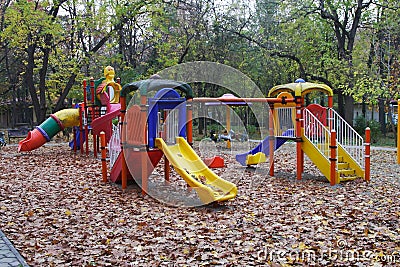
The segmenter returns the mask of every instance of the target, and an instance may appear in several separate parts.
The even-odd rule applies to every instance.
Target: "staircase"
[[[303,112],[304,124],[302,139],[302,149],[306,154],[314,163],[325,177],[330,181],[331,180],[330,165],[330,153],[331,133],[329,129],[337,131],[337,154],[336,175],[335,179],[336,183],[352,180],[359,178],[364,179],[364,142],[362,137],[342,118],[332,109],[327,109],[321,106],[324,116],[314,116],[315,113],[306,108]]]

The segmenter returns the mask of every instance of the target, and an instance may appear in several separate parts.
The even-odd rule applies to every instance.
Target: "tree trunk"
[[[379,98],[378,102],[379,112],[379,119],[380,127],[381,131],[384,136],[386,135],[386,128],[385,111],[385,102],[383,98]]]
[[[34,70],[35,64],[34,59],[35,47],[34,45],[30,45],[27,49],[27,55],[28,53],[27,61],[25,69],[25,84],[27,87],[29,91],[32,101],[37,120],[37,123],[44,121],[46,112],[46,103],[44,102],[40,102],[37,94],[35,85],[33,77],[34,77]]]
[[[71,75],[69,78],[68,82],[65,87],[62,93],[58,99],[55,107],[53,111],[54,112],[58,111],[64,108],[64,101],[66,98],[70,90],[74,84],[76,79],[77,74],[71,74]]]
[[[345,116],[344,99],[344,97],[341,90],[339,90],[337,91],[338,103],[338,113],[343,117]]]
[[[354,110],[354,100],[352,96],[345,95],[345,108],[344,119],[352,126],[353,126]]]
[[[362,114],[363,118],[366,118],[366,95],[364,95],[362,99]]]

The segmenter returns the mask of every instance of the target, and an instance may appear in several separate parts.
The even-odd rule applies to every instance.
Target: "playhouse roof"
[[[282,85],[278,85],[272,88],[269,92],[268,96],[270,97],[274,97],[278,95],[279,93],[284,92],[288,92],[294,95],[295,96],[303,96],[313,91],[320,91],[328,95],[329,96],[333,96],[333,90],[328,86],[324,84],[320,84],[307,82],[294,82],[296,83],[291,83]]]

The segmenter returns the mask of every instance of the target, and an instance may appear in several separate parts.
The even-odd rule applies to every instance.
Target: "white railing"
[[[110,168],[110,170],[113,166],[119,155],[121,151],[121,146],[120,141],[121,143],[119,126],[113,125],[113,132],[108,145],[109,154]]]
[[[304,134],[311,142],[324,156],[328,161],[330,156],[330,147],[329,149],[330,141],[331,136],[329,131],[319,119],[307,109],[304,109],[303,113],[304,125]]]
[[[179,110],[176,109],[169,112],[168,113],[165,123],[166,130],[167,130],[165,142],[168,144],[175,144],[176,140],[176,137],[179,136]]]
[[[295,114],[296,108],[294,107],[280,107],[275,109],[274,110],[274,128],[275,130],[274,135],[277,136],[281,136],[285,135],[283,133],[287,131],[289,129],[295,129]],[[295,137],[295,133],[294,135],[290,137]]]
[[[351,127],[351,125],[346,122],[333,108],[328,108],[327,110],[328,124],[330,128],[335,130],[337,134],[337,141],[361,167],[364,167],[365,157],[364,145],[364,141],[362,137]]]

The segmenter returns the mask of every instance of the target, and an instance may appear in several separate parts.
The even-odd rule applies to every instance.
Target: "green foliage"
[[[367,122],[367,127],[369,127],[371,131],[371,142],[373,143],[377,143],[378,141],[382,136],[380,125],[380,123],[374,120],[372,120]]]
[[[254,137],[258,134],[257,127],[253,125],[247,125],[247,133],[249,136],[250,137]]]
[[[365,130],[367,123],[366,119],[362,116],[359,116],[355,118],[354,128],[359,135],[363,136],[365,132]]]
[[[354,128],[357,132],[359,134],[362,136],[366,135],[365,134],[365,130],[368,126],[369,127],[371,132],[371,141],[372,143],[376,143],[381,139],[383,135],[382,136],[381,130],[380,123],[374,120],[367,121],[363,116],[359,116],[355,119],[355,123]]]
[[[366,102],[374,105],[378,105],[378,98],[383,97],[389,97],[389,92],[384,84],[386,82],[378,77],[374,77],[363,75],[357,75],[358,73],[354,73],[358,76],[357,77],[355,86],[354,86],[353,90],[346,90],[346,93],[353,95],[354,99],[359,102],[361,102],[364,96]]]
[[[34,3],[35,2],[21,1],[17,1],[7,9],[5,17],[5,24],[6,26],[0,35],[1,39],[8,43],[12,47],[20,48],[20,52],[24,51],[28,46],[33,44],[43,48],[52,48],[45,42],[45,38],[49,35],[51,36],[55,43],[60,42],[63,37],[64,31],[59,22],[60,21],[54,19],[50,16],[42,9],[36,9]],[[42,5],[46,7],[47,2],[43,2]]]

